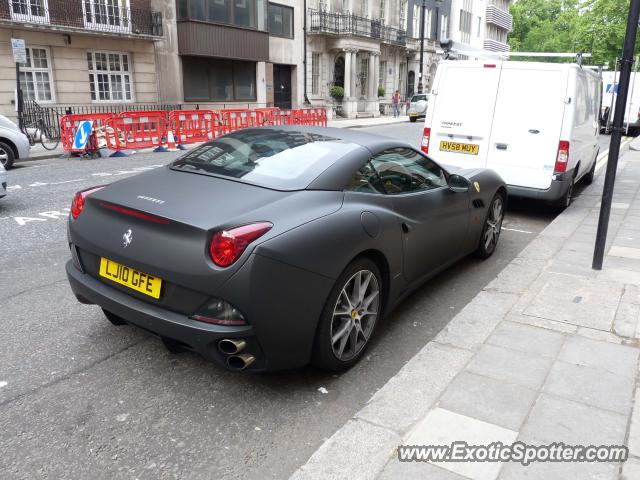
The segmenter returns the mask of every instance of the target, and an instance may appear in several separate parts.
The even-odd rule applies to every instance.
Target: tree
[[[509,45],[513,51],[583,52],[590,52],[593,56],[588,62],[595,65],[607,65],[612,68],[615,60],[621,53],[629,5],[629,0],[519,0],[510,7],[514,24],[513,31],[509,37]]]

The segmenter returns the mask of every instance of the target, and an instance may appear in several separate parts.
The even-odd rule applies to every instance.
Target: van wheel
[[[574,188],[575,178],[575,174],[571,179],[571,181],[565,193],[556,203],[557,208],[560,212],[568,208],[571,203]]]
[[[4,143],[0,142],[0,162],[5,169],[8,170],[12,167],[15,159],[15,155],[11,147]]]
[[[597,154],[596,157],[593,162],[593,164],[591,168],[587,174],[585,174],[582,180],[585,185],[591,185],[593,182],[595,177],[595,173],[597,161]]]
[[[410,121],[411,123],[415,123],[417,119],[416,117],[410,117]]]

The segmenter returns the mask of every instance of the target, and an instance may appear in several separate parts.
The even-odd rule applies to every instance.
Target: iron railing
[[[179,110],[183,108],[182,104],[142,104],[138,103],[108,104],[99,105],[95,104],[83,105],[59,106],[43,106],[32,100],[27,100],[23,102],[23,109],[20,120],[22,125],[26,128],[32,128],[37,126],[41,119],[53,138],[60,138],[60,118],[65,115],[72,114],[113,113],[115,114],[127,111],[134,111]]]
[[[407,39],[406,30],[391,27],[384,25],[379,19],[371,19],[354,15],[350,13],[337,13],[313,10],[310,10],[310,33],[325,33],[341,35],[349,35],[365,37],[374,39],[378,39],[383,43],[405,46]]]
[[[6,0],[0,3],[0,22],[15,24],[26,24],[50,28],[62,31],[76,31],[83,30],[97,33],[132,35],[141,35],[155,37],[162,37],[162,13],[144,9],[124,7],[116,0],[51,0],[47,3],[30,0]]]

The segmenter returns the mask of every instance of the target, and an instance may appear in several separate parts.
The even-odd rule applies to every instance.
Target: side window
[[[447,181],[444,171],[430,159],[409,148],[396,148],[382,152],[374,157],[371,162],[381,178],[385,191],[390,194],[398,194],[419,191],[424,191],[447,186]]]
[[[378,175],[374,168],[368,162],[356,172],[347,185],[346,190],[350,191],[370,193],[386,193]]]

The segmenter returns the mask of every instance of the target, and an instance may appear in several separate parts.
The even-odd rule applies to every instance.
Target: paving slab
[[[444,469],[432,464],[425,462],[401,462],[397,459],[392,459],[387,465],[377,480],[466,480],[469,478]]]
[[[501,323],[487,341],[487,343],[512,349],[523,352],[535,354],[548,357],[555,358],[560,350],[565,338],[563,334],[541,328],[506,321]]]
[[[457,376],[444,393],[438,405],[448,410],[514,430],[518,431],[537,396],[537,391],[512,383],[507,383],[502,381],[468,372],[464,372]]]
[[[436,408],[428,413],[426,417],[415,426],[403,442],[406,445],[449,445],[455,441],[464,441],[471,445],[488,445],[494,442],[500,442],[504,444],[510,444],[514,442],[517,436],[517,432],[489,423],[452,412],[442,408]],[[440,462],[434,464],[444,469],[474,480],[494,480],[498,475],[502,466],[502,463],[484,463]]]
[[[635,392],[635,400],[631,419],[628,439],[627,444],[630,454],[640,458],[640,385]]]
[[[635,377],[637,370],[638,356],[639,352],[638,348],[622,345],[617,345],[607,342],[598,341],[578,336],[568,337],[559,355],[559,360],[569,363],[597,368],[619,375]]]

